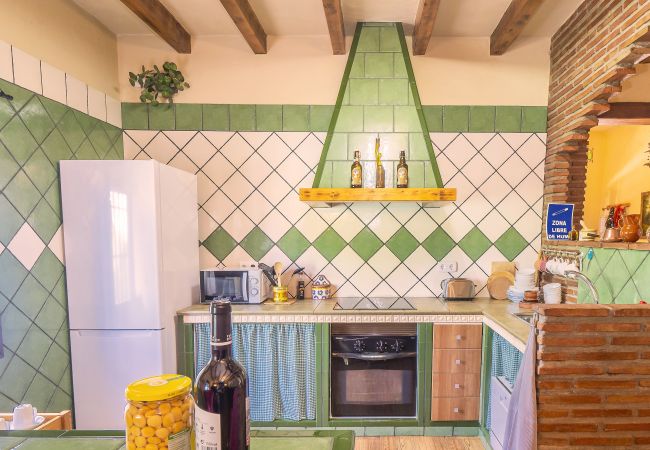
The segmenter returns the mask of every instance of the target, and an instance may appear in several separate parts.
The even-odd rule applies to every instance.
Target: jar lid
[[[312,284],[312,285],[316,287],[325,288],[330,286],[330,283],[324,275],[318,275],[314,280]]]
[[[134,382],[128,385],[125,391],[125,396],[127,400],[134,401],[156,401],[168,399],[189,393],[192,383],[190,378],[182,375],[172,374],[165,374],[158,376],[145,378]]]

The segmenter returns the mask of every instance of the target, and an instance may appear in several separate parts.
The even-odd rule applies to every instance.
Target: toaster
[[[441,282],[442,295],[445,300],[470,300],[474,298],[475,294],[475,285],[471,280],[464,278],[447,278]]]

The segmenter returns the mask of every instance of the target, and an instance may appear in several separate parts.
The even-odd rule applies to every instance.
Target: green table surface
[[[0,432],[0,449],[35,450],[120,450],[125,448],[123,435],[123,431],[6,431]],[[354,435],[353,431],[335,430],[296,430],[274,431],[252,430],[251,435],[251,450],[354,450]]]

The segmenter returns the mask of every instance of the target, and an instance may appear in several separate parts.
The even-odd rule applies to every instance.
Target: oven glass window
[[[331,389],[331,409],[332,417],[416,417],[417,359],[413,357],[394,360],[372,362],[353,359],[332,358]]]
[[[240,301],[245,300],[245,291],[247,272],[207,272],[202,272],[201,286],[204,300],[211,300],[219,298],[227,298]]]
[[[369,370],[362,370],[338,372],[340,386],[344,388],[339,391],[340,400],[346,404],[363,405],[381,405],[410,403],[414,385],[410,382],[411,372],[407,370]]]

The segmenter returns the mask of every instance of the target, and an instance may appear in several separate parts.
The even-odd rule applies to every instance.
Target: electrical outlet
[[[455,261],[443,261],[438,264],[438,271],[448,273],[458,272],[458,263]]]

